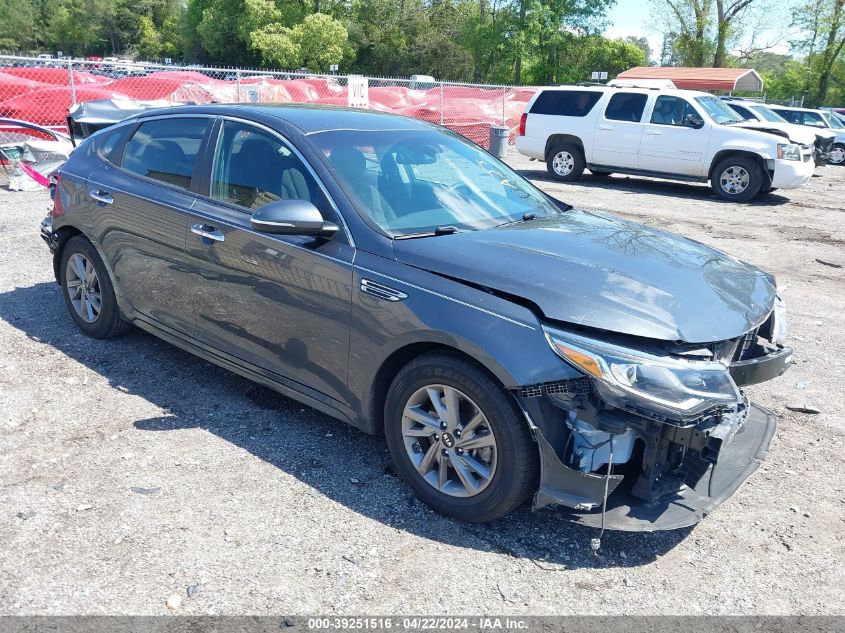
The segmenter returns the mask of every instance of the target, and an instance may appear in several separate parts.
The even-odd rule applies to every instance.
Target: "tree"
[[[314,72],[328,72],[330,64],[339,64],[344,56],[348,42],[348,33],[346,29],[340,22],[328,15],[319,12],[306,16],[303,22],[293,28],[291,36],[294,43],[298,46],[302,64]]]
[[[0,2],[0,50],[7,50],[15,52],[20,52],[30,50],[36,47],[35,31],[37,12],[31,0],[24,0],[20,2]]]
[[[793,10],[793,24],[806,34],[803,40],[796,42],[794,49],[806,54],[807,66],[805,89],[811,104],[821,105],[826,102],[834,69],[841,58],[845,41],[845,0],[808,0]]]
[[[138,32],[134,51],[143,59],[157,59],[161,53],[162,47],[162,39],[153,22],[152,18],[148,16],[141,16],[139,20]]]

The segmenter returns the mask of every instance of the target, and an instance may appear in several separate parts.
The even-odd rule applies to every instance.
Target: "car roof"
[[[204,104],[170,107],[172,108],[148,110],[138,115],[138,119],[165,114],[177,115],[192,114],[223,115],[240,115],[262,120],[273,118],[286,122],[298,128],[305,134],[336,130],[368,131],[389,130],[415,130],[432,129],[435,125],[422,121],[390,113],[328,105],[306,104]]]
[[[653,92],[663,95],[670,95],[684,97],[709,96],[714,96],[706,92],[673,88],[663,88],[647,86],[639,87],[634,86],[588,85],[562,85],[558,86],[543,87],[539,92],[548,91],[584,91],[603,92],[607,91],[622,92],[634,91],[635,92]]]
[[[794,106],[788,106],[773,104],[769,104],[769,107],[773,109],[780,109],[793,111],[812,112],[822,112],[822,110],[817,109],[800,107]]]

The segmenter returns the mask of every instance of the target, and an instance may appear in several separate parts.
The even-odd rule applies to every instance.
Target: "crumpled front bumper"
[[[720,449],[717,464],[711,465],[694,486],[685,486],[677,492],[662,496],[657,502],[646,502],[632,495],[629,486],[621,485],[623,477],[611,476],[604,526],[608,529],[627,531],[651,531],[677,529],[694,525],[736,492],[747,479],[757,470],[767,453],[777,427],[777,419],[772,413],[751,403],[745,422]],[[534,503],[535,508],[550,504],[558,504],[564,517],[574,522],[593,527],[600,527],[602,523],[601,507],[594,502],[603,497],[605,481],[604,475],[582,473],[566,467],[558,458],[554,450],[538,428],[534,428],[541,455],[541,484]],[[572,495],[573,483],[576,479],[582,496]]]

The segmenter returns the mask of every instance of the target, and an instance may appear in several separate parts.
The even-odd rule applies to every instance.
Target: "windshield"
[[[396,130],[374,131],[343,130],[314,133],[309,138],[322,154],[338,182],[359,212],[394,237],[431,233],[445,226],[459,230],[478,230],[524,219],[530,214],[540,217],[558,214],[562,211],[526,180],[489,154],[455,134],[433,130]]]
[[[736,123],[744,121],[744,119],[720,99],[714,96],[701,96],[694,99],[703,107],[706,112],[716,123],[721,124]]]
[[[837,129],[843,128],[843,123],[840,118],[833,113],[826,112],[821,114],[822,116],[829,127]]]
[[[764,105],[751,106],[751,108],[758,114],[763,117],[764,120],[770,122],[781,123],[788,122],[788,121],[766,106]]]

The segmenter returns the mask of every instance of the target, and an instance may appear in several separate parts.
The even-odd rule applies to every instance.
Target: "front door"
[[[263,234],[250,227],[251,212],[266,203],[281,199],[305,199],[314,203],[328,221],[340,222],[315,178],[291,145],[269,130],[234,120],[222,121],[211,169],[209,196],[200,196],[191,213],[186,251],[196,322],[196,338],[209,346],[294,383],[294,388],[306,387],[347,404],[353,404],[347,388],[353,250],[342,231],[331,239]]]
[[[196,197],[191,191],[197,156],[211,122],[207,117],[175,117],[143,121],[127,142],[122,157],[116,160],[116,169],[97,169],[96,178],[88,181],[88,194],[96,208],[93,212],[93,225],[120,290],[134,310],[151,322],[190,335],[193,331],[193,307],[188,294],[187,275],[184,266],[184,253],[189,211]]]
[[[670,95],[659,95],[655,101],[649,122],[644,128],[640,148],[640,168],[651,171],[690,176],[705,176],[707,166],[705,162],[712,128],[710,123],[684,98]],[[697,129],[687,124],[687,118],[690,114],[705,121],[704,126]]]

